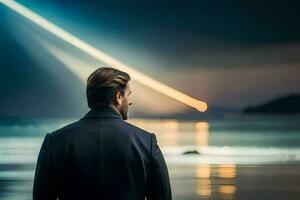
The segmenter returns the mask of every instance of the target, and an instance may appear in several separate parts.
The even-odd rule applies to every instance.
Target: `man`
[[[129,85],[130,76],[126,73],[116,69],[104,67],[98,69],[91,74],[87,80],[86,92],[88,104],[91,110],[80,119],[53,132],[46,134],[39,153],[34,179],[33,192],[33,200],[52,200],[56,199],[69,200],[93,200],[97,199],[110,200],[161,200],[172,200],[171,190],[168,171],[165,161],[157,142],[156,135],[123,121],[128,118],[128,107],[133,104],[130,99],[131,91]]]

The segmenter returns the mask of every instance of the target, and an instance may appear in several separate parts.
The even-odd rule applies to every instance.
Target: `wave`
[[[220,146],[207,146],[203,147],[195,146],[183,146],[179,147],[165,147],[161,149],[168,162],[176,164],[195,164],[199,163],[220,164],[226,163],[241,164],[260,164],[277,163],[296,162],[300,162],[300,148],[273,148],[250,147],[228,146],[218,147]]]
[[[187,146],[161,147],[161,149],[167,162],[171,164],[196,164],[200,163],[217,164],[258,164],[277,163],[300,162],[300,148],[282,148],[274,147],[266,148],[258,147],[228,146],[208,146],[186,145]],[[18,163],[23,164],[25,163],[30,164],[34,164],[43,139],[42,137],[28,137],[24,138],[16,137],[4,137],[0,139],[0,164],[9,163],[14,164]]]

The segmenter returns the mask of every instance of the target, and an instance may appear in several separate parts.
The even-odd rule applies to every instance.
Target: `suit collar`
[[[90,118],[115,118],[122,119],[122,116],[115,110],[109,106],[103,106],[98,108],[89,110],[81,119]]]

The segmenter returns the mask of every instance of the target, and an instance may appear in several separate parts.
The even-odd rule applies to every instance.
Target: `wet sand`
[[[174,200],[214,199],[216,200],[223,199],[256,200],[281,200],[285,199],[294,200],[299,200],[300,194],[300,164],[269,164],[265,165],[200,165],[191,167],[183,166],[170,166],[170,174],[172,183]]]
[[[174,200],[214,199],[216,200],[224,199],[231,200],[235,199],[242,200],[280,200],[284,199],[293,200],[298,200],[300,196],[300,164],[282,164],[248,165],[236,165],[232,164],[220,165],[210,165],[206,164],[196,165],[172,165],[168,164]],[[34,169],[34,165],[0,165],[0,200],[27,200],[31,199],[31,192]]]

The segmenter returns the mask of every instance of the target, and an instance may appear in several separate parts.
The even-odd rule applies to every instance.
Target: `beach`
[[[223,174],[220,174],[220,165],[213,165],[209,167],[210,173],[209,175],[202,171],[197,176],[197,166],[191,167],[184,166],[178,167],[174,167],[173,172],[171,169],[171,176],[174,198],[174,199],[179,200],[211,199],[216,200],[221,199],[266,200],[279,200],[284,199],[295,200],[299,199],[300,193],[300,164],[283,164],[251,165],[237,165],[234,170],[231,166],[223,168]],[[207,166],[203,166],[202,169],[208,169]],[[201,166],[198,166],[198,170],[201,169]],[[189,173],[188,173],[187,169],[191,169]]]
[[[169,169],[172,191],[174,200],[186,200],[207,199],[218,200],[222,199],[265,200],[279,200],[283,199],[298,200],[300,195],[300,163],[295,164],[278,164],[256,165],[238,165],[233,168],[233,166],[208,165],[188,166],[187,165],[177,166],[168,165]],[[0,199],[5,200],[31,200],[33,167],[32,165],[0,165]]]
[[[281,119],[251,120],[247,119],[210,121],[193,121],[134,119],[129,122],[157,134],[158,143],[166,160],[169,172],[172,190],[174,200],[212,199],[217,200],[223,199],[262,200],[279,200],[283,199],[298,200],[300,195],[300,129],[299,120]],[[32,191],[34,172],[38,153],[45,134],[76,120],[74,119],[46,119],[2,120],[0,122],[0,200],[27,200],[32,199]]]

